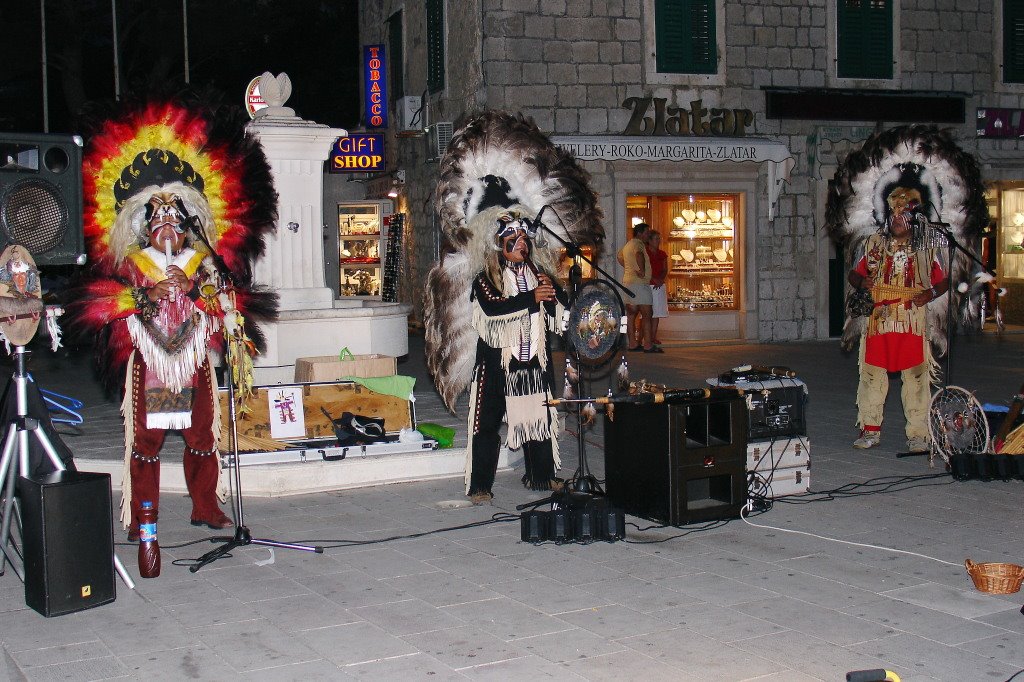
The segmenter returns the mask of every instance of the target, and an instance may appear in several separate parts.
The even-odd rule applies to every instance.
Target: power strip
[[[624,511],[610,506],[601,498],[594,498],[582,504],[557,508],[547,511],[535,510],[523,513],[521,517],[521,538],[523,542],[537,543],[552,541],[559,544],[570,543],[588,544],[595,541],[614,542],[625,537]]]

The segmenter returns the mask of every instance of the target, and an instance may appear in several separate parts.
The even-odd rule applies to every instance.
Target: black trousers
[[[500,428],[506,411],[505,390],[505,372],[499,361],[485,360],[477,364],[475,375],[477,402],[470,408],[475,410],[472,449],[472,471],[470,479],[469,495],[481,492],[490,493],[494,483],[500,447]],[[548,490],[554,475],[554,463],[551,439],[528,441],[523,444],[526,471],[522,479],[525,486],[535,490]],[[538,360],[523,363],[513,359],[510,363],[510,370],[525,367]]]

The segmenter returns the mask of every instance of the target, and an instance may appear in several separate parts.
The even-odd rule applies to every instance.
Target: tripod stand
[[[15,367],[12,379],[14,383],[17,411],[15,419],[9,424],[0,465],[0,479],[3,483],[3,508],[0,528],[0,576],[8,562],[20,580],[25,581],[24,565],[20,571],[13,557],[19,553],[10,536],[13,523],[17,523],[20,531],[20,514],[17,510],[14,492],[16,480],[19,476],[28,477],[31,472],[29,453],[29,434],[33,435],[43,449],[50,463],[56,471],[63,471],[67,468],[38,420],[29,416],[28,399],[28,377],[25,358],[27,352],[24,346],[15,346],[14,359]],[[134,583],[115,553],[112,558],[116,571],[129,589],[134,589]],[[17,462],[15,462],[15,451],[17,447]]]
[[[249,529],[245,524],[240,472],[235,394],[235,384],[232,370],[232,340],[226,337],[225,358],[227,366],[229,415],[233,481],[233,509],[235,525],[235,534],[231,537],[214,537],[210,541],[224,543],[219,547],[201,556],[189,569],[193,573],[210,563],[226,556],[234,549],[252,544],[319,553],[323,553],[323,547],[280,542],[266,539],[253,538]],[[230,334],[225,328],[225,337]]]

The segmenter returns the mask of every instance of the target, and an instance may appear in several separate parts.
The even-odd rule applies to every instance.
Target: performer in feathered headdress
[[[508,423],[507,445],[513,449],[523,446],[527,464],[524,484],[534,489],[549,489],[559,464],[557,445],[557,414],[543,402],[552,396],[553,377],[547,334],[560,328],[559,288],[552,275],[561,245],[532,235],[537,214],[547,205],[558,216],[545,223],[564,238],[599,247],[604,237],[600,210],[589,184],[589,176],[569,154],[553,146],[530,119],[502,112],[489,111],[470,118],[454,136],[441,163],[441,176],[435,197],[450,250],[428,275],[424,314],[426,362],[440,394],[453,413],[458,396],[471,385],[465,490],[478,503],[491,499],[499,444],[498,428],[504,415]],[[537,269],[537,274],[521,265],[526,254]]]
[[[133,540],[138,534],[138,512],[142,500],[158,505],[160,457],[166,429],[180,430],[185,440],[184,472],[192,504],[191,524],[219,529],[233,525],[217,504],[225,499],[226,486],[220,485],[219,438],[221,425],[211,353],[224,347],[223,330],[232,344],[235,377],[251,366],[249,354],[264,344],[254,321],[276,316],[276,295],[251,286],[251,261],[263,252],[263,235],[274,227],[277,200],[268,163],[257,140],[244,132],[244,112],[226,108],[211,110],[170,101],[129,107],[92,136],[83,165],[85,235],[90,263],[82,284],[71,292],[69,310],[72,329],[94,341],[98,368],[108,388],[124,380],[125,464],[121,518]]]
[[[930,386],[938,371],[932,352],[932,344],[946,352],[945,313],[950,297],[946,295],[949,285],[940,235],[930,224],[944,223],[961,244],[976,249],[978,236],[988,219],[978,167],[973,158],[958,148],[948,133],[928,126],[906,126],[869,137],[860,151],[851,153],[836,172],[835,191],[829,196],[826,212],[826,226],[834,240],[848,245],[846,253],[856,256],[847,279],[853,288],[843,340],[847,349],[860,334],[860,378],[857,396],[859,435],[853,447],[870,448],[880,444],[883,407],[888,393],[888,372],[901,372],[907,446],[912,453],[929,450],[927,414],[931,395]],[[953,265],[963,282],[969,270],[969,259],[964,255]]]

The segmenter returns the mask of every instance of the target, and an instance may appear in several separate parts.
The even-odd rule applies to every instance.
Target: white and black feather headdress
[[[977,253],[981,233],[989,220],[979,168],[976,160],[957,145],[948,131],[924,124],[899,127],[872,135],[858,151],[851,152],[837,169],[826,205],[825,228],[834,241],[844,246],[848,267],[861,256],[866,238],[886,228],[889,210],[886,199],[894,187],[912,187],[920,192],[923,210],[929,221],[948,223],[951,232],[962,245]],[[950,296],[943,296],[928,305],[929,328],[932,342],[944,353],[945,346],[946,309]],[[970,258],[959,253],[951,270],[956,282],[968,281],[973,270]],[[865,318],[847,319],[842,341],[847,346],[862,333]]]
[[[467,118],[453,137],[441,162],[436,204],[448,249],[428,275],[424,309],[426,362],[444,402],[453,412],[457,398],[469,385],[475,359],[476,333],[472,327],[470,292],[473,279],[483,269],[487,250],[493,247],[494,224],[492,208],[517,206],[533,219],[546,206],[550,206],[543,223],[560,236],[581,245],[592,245],[598,253],[604,238],[602,212],[590,184],[590,177],[569,153],[553,145],[532,120],[519,114],[489,110]],[[541,268],[555,263],[562,245],[555,240],[536,240],[534,259]]]

